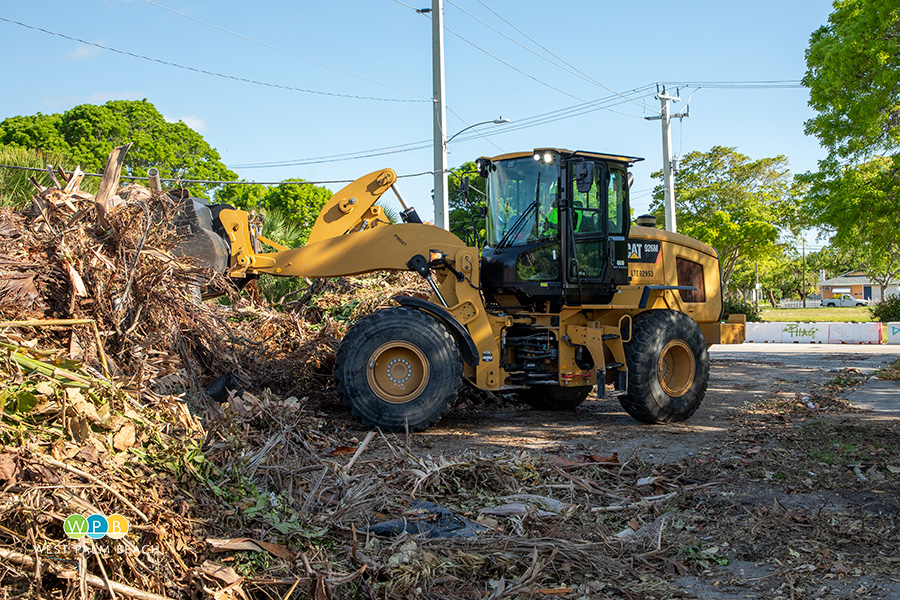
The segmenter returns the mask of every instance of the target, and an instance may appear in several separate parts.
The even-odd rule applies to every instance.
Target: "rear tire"
[[[396,432],[408,427],[411,432],[423,430],[441,418],[454,403],[461,382],[462,362],[458,347],[446,328],[433,317],[422,311],[403,307],[394,307],[379,310],[363,318],[353,326],[342,341],[335,360],[335,375],[338,391],[343,401],[349,405],[352,414],[366,425]]]
[[[582,403],[594,388],[590,386],[564,387],[555,384],[544,384],[517,391],[517,397],[534,409],[546,411],[560,411],[573,409]]]
[[[697,323],[683,313],[671,310],[652,310],[638,315],[633,319],[632,340],[624,346],[628,375],[628,389],[626,394],[620,397],[620,403],[627,413],[638,420],[647,423],[683,421],[688,418],[699,408],[707,388],[709,373],[709,357],[704,337]]]

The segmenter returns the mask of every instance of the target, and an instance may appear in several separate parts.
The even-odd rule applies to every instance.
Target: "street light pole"
[[[436,226],[449,230],[449,195],[447,183],[447,162],[445,93],[443,19],[443,0],[432,0],[433,74],[434,130],[434,220]]]

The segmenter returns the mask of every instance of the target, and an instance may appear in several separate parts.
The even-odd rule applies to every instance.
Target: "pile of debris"
[[[179,241],[172,223],[178,207],[173,197],[135,184],[123,187],[105,204],[99,197],[109,186],[105,179],[97,198],[78,191],[80,172],[67,176],[60,170],[56,187],[40,188],[30,212],[0,211],[0,320],[25,326],[35,323],[46,328],[31,332],[38,337],[47,334],[56,342],[61,332],[53,328],[66,326],[67,357],[116,380],[118,386],[139,395],[149,390],[164,394],[177,390],[202,389],[219,377],[230,373],[245,386],[303,393],[324,385],[330,372],[332,355],[348,323],[384,304],[405,288],[420,291],[409,274],[388,274],[344,280],[311,282],[306,299],[316,298],[311,309],[300,303],[298,311],[270,310],[241,296],[226,277],[203,268],[173,252]],[[210,296],[224,296],[229,303],[198,301],[198,289]]]
[[[135,184],[117,189],[114,159],[96,198],[78,191],[79,174],[56,173],[57,185],[39,189],[31,211],[0,211],[0,374],[7,383],[0,393],[0,578],[7,597],[75,598],[312,598],[507,597],[535,594],[571,597],[673,598],[682,594],[655,574],[677,575],[705,568],[662,538],[665,505],[721,483],[688,477],[681,467],[620,463],[616,455],[563,457],[515,453],[433,457],[413,448],[418,439],[357,430],[325,419],[309,399],[327,386],[334,348],[349,323],[401,293],[419,290],[420,281],[401,273],[323,282],[308,290],[313,305],[286,312],[253,304],[224,278],[172,254],[177,238],[169,224],[175,207],[170,197]],[[211,402],[202,392],[211,381],[230,374],[246,391]],[[196,289],[225,293],[228,303],[198,301]]]

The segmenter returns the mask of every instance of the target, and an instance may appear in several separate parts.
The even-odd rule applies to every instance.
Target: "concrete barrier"
[[[782,323],[782,330],[781,343],[829,343],[829,323],[787,323]]]
[[[839,344],[880,344],[883,338],[882,333],[882,323],[831,323],[829,326],[828,343]]]
[[[884,324],[886,343],[891,344],[900,344],[900,322],[891,322]]]
[[[746,324],[746,342],[763,343],[780,343],[782,340],[782,323],[764,323],[752,322]]]

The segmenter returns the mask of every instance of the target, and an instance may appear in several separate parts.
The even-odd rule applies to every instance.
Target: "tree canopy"
[[[839,248],[851,250],[860,257],[858,266],[883,285],[900,272],[900,232],[896,226],[897,208],[900,204],[900,7],[895,0],[837,0],[827,23],[812,34],[806,56],[808,70],[802,82],[810,89],[810,104],[819,114],[806,123],[806,131],[816,136],[830,154],[819,163],[819,171],[801,176],[810,186],[805,208],[822,229],[833,236],[832,241]]]
[[[290,246],[296,246],[305,243],[323,205],[332,197],[333,193],[326,188],[310,184],[302,184],[302,179],[289,179],[284,183],[270,187],[259,185],[229,185],[217,193],[216,198],[218,202],[227,203],[247,210],[260,209],[272,218],[281,221],[286,221],[286,225],[293,231],[289,237],[274,240]]]
[[[475,163],[470,161],[463,164],[451,171],[448,189],[450,213],[450,231],[464,241],[472,237],[476,232],[480,240],[484,238],[485,220],[481,215],[482,209],[486,207],[486,180],[478,174]],[[469,181],[469,187],[468,194],[463,194],[461,184],[466,177]],[[473,232],[473,222],[477,231]]]
[[[838,248],[851,252],[859,262],[854,267],[865,269],[870,276],[881,285],[883,294],[886,285],[900,274],[900,230],[897,226],[897,212],[900,207],[900,184],[895,158],[876,158],[857,166],[845,166],[836,177],[827,172],[806,176],[813,184],[805,202],[817,219],[821,227],[832,235],[832,243]]]
[[[753,160],[730,147],[715,146],[707,152],[691,152],[683,157],[676,181],[676,217],[680,232],[714,246],[719,255],[723,274],[723,288],[727,288],[730,279],[740,261],[753,261],[772,256],[778,252],[779,228],[794,228],[795,209],[793,180],[787,168],[787,159],[783,156]],[[654,190],[654,200],[651,209],[661,221],[664,214],[662,184]],[[662,179],[662,171],[652,174]]]
[[[21,116],[10,117],[0,122],[0,145],[29,148],[60,153],[90,172],[102,172],[109,154],[115,147],[131,142],[132,146],[123,163],[123,175],[145,176],[149,167],[156,167],[163,178],[206,180],[234,180],[238,177],[222,163],[218,152],[205,141],[202,136],[182,122],[168,122],[150,102],[117,100],[100,105],[82,104],[60,114]],[[195,194],[215,186],[194,185],[188,186]]]
[[[807,133],[815,135],[830,152],[832,162],[860,157],[865,160],[878,153],[895,151],[900,145],[900,5],[894,0],[837,0],[827,24],[812,33],[806,56],[808,70],[802,82],[810,91],[810,104],[819,114],[805,124]]]

